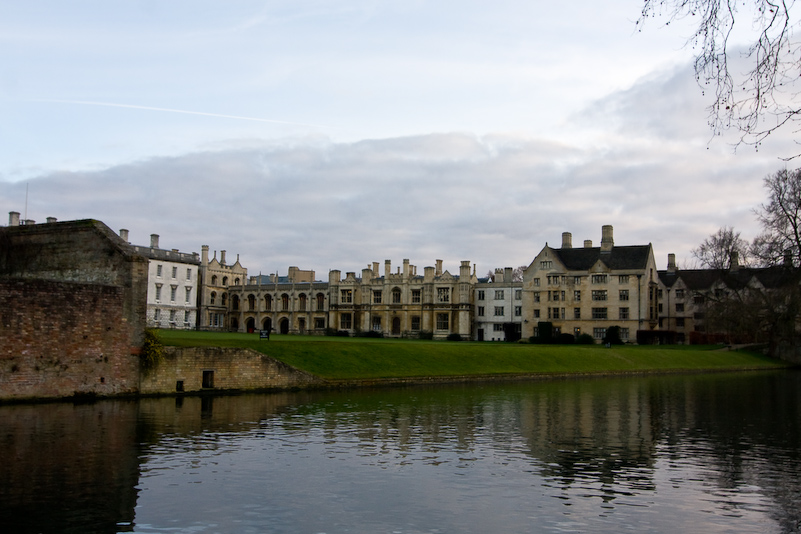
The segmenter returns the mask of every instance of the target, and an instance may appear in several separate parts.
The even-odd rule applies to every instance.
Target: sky
[[[290,265],[312,270],[324,281],[329,270],[358,271],[375,261],[392,260],[393,271],[407,258],[421,270],[441,258],[450,273],[458,273],[459,261],[469,260],[480,276],[497,267],[528,265],[546,243],[559,247],[563,231],[572,232],[574,247],[589,239],[598,247],[602,225],[613,225],[615,245],[653,244],[658,268],[665,269],[668,253],[675,253],[679,266],[693,267],[692,249],[722,226],[733,226],[748,240],[760,233],[753,211],[764,200],[763,177],[794,164],[781,160],[798,150],[792,131],[774,135],[758,149],[732,146],[733,136],[712,137],[706,121],[710,99],[694,79],[690,21],[649,20],[640,31],[641,0],[550,2],[538,0],[455,1],[447,0],[106,1],[0,0],[0,207],[36,221],[98,218],[116,231],[125,227],[133,244],[149,245],[151,233],[160,234],[160,247],[190,252],[226,250],[229,264],[238,256],[250,274],[285,273]]]

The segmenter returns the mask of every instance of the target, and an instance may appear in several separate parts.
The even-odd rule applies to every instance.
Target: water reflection
[[[801,372],[599,379],[383,390],[142,400],[81,405],[0,406],[1,454],[16,461],[0,465],[0,524],[13,524],[15,531],[146,532],[331,532],[682,531],[797,532],[801,518]]]

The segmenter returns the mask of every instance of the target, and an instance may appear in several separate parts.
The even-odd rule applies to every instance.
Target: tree
[[[748,263],[749,245],[747,241],[741,238],[739,232],[735,232],[733,227],[724,226],[704,240],[699,246],[691,251],[692,255],[700,262],[702,266],[712,269],[730,269],[733,256],[736,254],[740,265],[745,265]]]
[[[754,241],[751,247],[751,252],[763,266],[772,266],[791,263],[796,267],[801,266],[801,169],[789,171],[784,169],[766,177],[763,183],[768,192],[768,201],[755,210],[757,218],[764,230]]]
[[[740,135],[738,143],[757,146],[774,131],[801,118],[801,105],[798,81],[801,76],[800,42],[794,40],[793,27],[796,23],[791,16],[794,0],[643,0],[643,8],[637,24],[642,28],[647,18],[666,17],[668,22],[691,17],[699,22],[687,44],[698,50],[694,66],[697,81],[705,91],[707,87],[714,91],[715,100],[709,109],[709,124],[715,136],[732,128],[738,130]],[[746,22],[737,26],[738,34],[750,21],[754,39],[741,57],[749,64],[743,73],[732,57],[735,24],[738,20]]]
[[[525,265],[521,265],[514,269],[513,274],[513,282],[522,282],[523,280],[523,276],[525,269],[529,266]]]

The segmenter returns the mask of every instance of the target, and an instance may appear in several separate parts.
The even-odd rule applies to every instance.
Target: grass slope
[[[164,345],[183,346],[210,346],[251,348],[298,368],[326,379],[362,379],[439,376],[510,374],[544,374],[699,370],[727,370],[786,367],[786,363],[758,354],[738,351],[718,350],[718,346],[617,346],[609,349],[598,345],[545,345],[381,339],[273,335],[270,341],[260,340],[257,334],[217,333],[173,330],[161,330],[160,336]]]

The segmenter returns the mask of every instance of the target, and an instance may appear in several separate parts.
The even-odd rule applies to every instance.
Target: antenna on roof
[[[26,194],[25,203],[24,218],[23,218],[26,222],[28,219],[27,213],[28,201],[28,194],[29,182],[27,182],[26,185]]]

